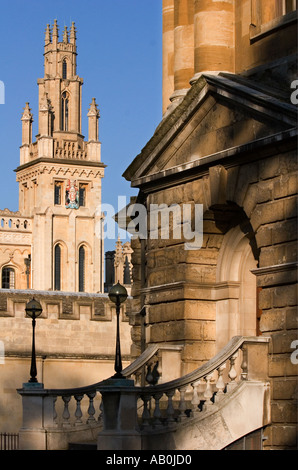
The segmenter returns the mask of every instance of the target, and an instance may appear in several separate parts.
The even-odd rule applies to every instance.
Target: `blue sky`
[[[43,77],[43,59],[44,33],[47,23],[52,24],[56,18],[62,35],[64,25],[69,26],[74,20],[77,30],[78,64],[76,73],[84,79],[82,109],[82,134],[88,137],[87,114],[92,97],[96,98],[100,110],[99,137],[102,144],[102,161],[107,165],[102,192],[103,202],[113,205],[117,209],[118,195],[128,197],[137,193],[121,175],[132,160],[141,150],[152,135],[162,116],[162,0],[53,0],[49,1],[37,0],[12,0],[0,3],[0,80],[5,84],[5,104],[0,104],[0,159],[1,165],[0,188],[0,209],[8,208],[14,211],[18,210],[18,188],[13,170],[19,165],[19,148],[21,144],[21,115],[26,102],[29,101],[34,117],[33,134],[34,141],[38,130],[38,92],[37,79]],[[113,249],[114,241],[106,240],[105,251]]]

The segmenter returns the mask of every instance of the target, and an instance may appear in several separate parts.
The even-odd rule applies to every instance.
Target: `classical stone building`
[[[137,356],[143,346],[163,343],[182,345],[180,375],[186,374],[208,361],[236,335],[270,337],[268,374],[270,385],[271,424],[266,428],[264,445],[268,448],[295,448],[297,444],[297,363],[294,352],[297,347],[297,221],[297,113],[293,93],[297,77],[297,20],[296,1],[269,0],[214,1],[192,0],[163,0],[163,119],[153,136],[126,170],[124,176],[134,188],[139,188],[138,203],[145,206],[151,221],[159,210],[170,227],[170,236],[164,238],[162,218],[142,237],[133,241],[133,280],[134,345],[132,352]],[[202,228],[199,223],[200,215],[203,219]],[[184,236],[177,236],[177,228]]]
[[[22,140],[20,150],[20,166],[15,170],[19,188],[19,209],[16,213],[6,209],[0,211],[0,343],[1,347],[0,412],[0,432],[17,432],[21,423],[21,401],[15,390],[29,379],[32,329],[31,321],[25,314],[26,303],[33,297],[41,303],[43,311],[36,328],[36,337],[38,380],[49,387],[75,386],[82,382],[97,381],[112,375],[115,352],[116,323],[114,306],[104,292],[103,246],[101,200],[101,181],[104,176],[105,165],[101,162],[101,146],[98,129],[99,110],[93,97],[88,113],[89,133],[87,142],[81,132],[83,79],[78,76],[76,66],[77,54],[75,25],[71,26],[70,31],[65,27],[61,42],[58,37],[58,26],[55,20],[53,27],[46,28],[44,51],[44,77],[38,80],[39,99],[38,120],[38,133],[34,142],[32,138],[33,115],[27,102],[22,115]],[[123,307],[121,313],[123,357],[128,362],[130,351],[130,327]]]
[[[163,0],[163,118],[153,136],[125,171],[124,176],[139,191],[137,199],[117,216],[118,223],[132,232],[133,298],[128,314],[132,330],[131,356],[136,359],[124,369],[122,379],[74,389],[36,391],[25,388],[18,390],[23,400],[24,419],[20,432],[21,448],[26,449],[66,449],[86,432],[98,450],[192,450],[255,449],[297,449],[297,158],[296,154],[297,138],[297,20],[296,1],[274,0]],[[97,435],[81,423],[80,396],[89,397],[91,392],[102,400],[101,412],[97,414]],[[67,411],[70,397],[74,403],[72,415]]]

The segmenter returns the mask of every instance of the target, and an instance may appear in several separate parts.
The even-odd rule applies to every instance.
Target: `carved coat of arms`
[[[79,207],[79,191],[76,182],[76,180],[68,180],[67,182],[65,200],[65,207],[67,208],[74,209],[78,209]]]

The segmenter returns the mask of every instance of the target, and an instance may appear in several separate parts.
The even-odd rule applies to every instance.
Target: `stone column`
[[[162,85],[163,89],[163,115],[170,103],[169,101],[170,97],[174,91],[174,0],[163,0],[163,38],[162,42],[163,52],[163,81]]]
[[[194,56],[193,51],[194,47],[194,43],[193,4],[193,0],[174,0],[174,92],[171,97],[171,101],[179,100],[184,96],[190,87],[189,83],[194,73]]]
[[[210,72],[223,71],[234,72],[234,3],[230,0],[195,0],[194,10],[194,67],[195,75],[204,72]]]

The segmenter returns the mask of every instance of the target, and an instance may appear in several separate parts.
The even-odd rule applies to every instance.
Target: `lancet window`
[[[85,250],[84,246],[81,246],[79,249],[79,290],[80,292],[84,292],[85,290]]]
[[[60,291],[61,289],[61,247],[58,243],[55,247],[54,252],[54,290]]]
[[[67,63],[66,59],[64,59],[62,65],[62,76],[63,80],[66,80],[67,78]]]
[[[62,131],[68,131],[68,127],[69,111],[69,100],[67,92],[63,92],[62,94],[61,105],[61,127]]]

